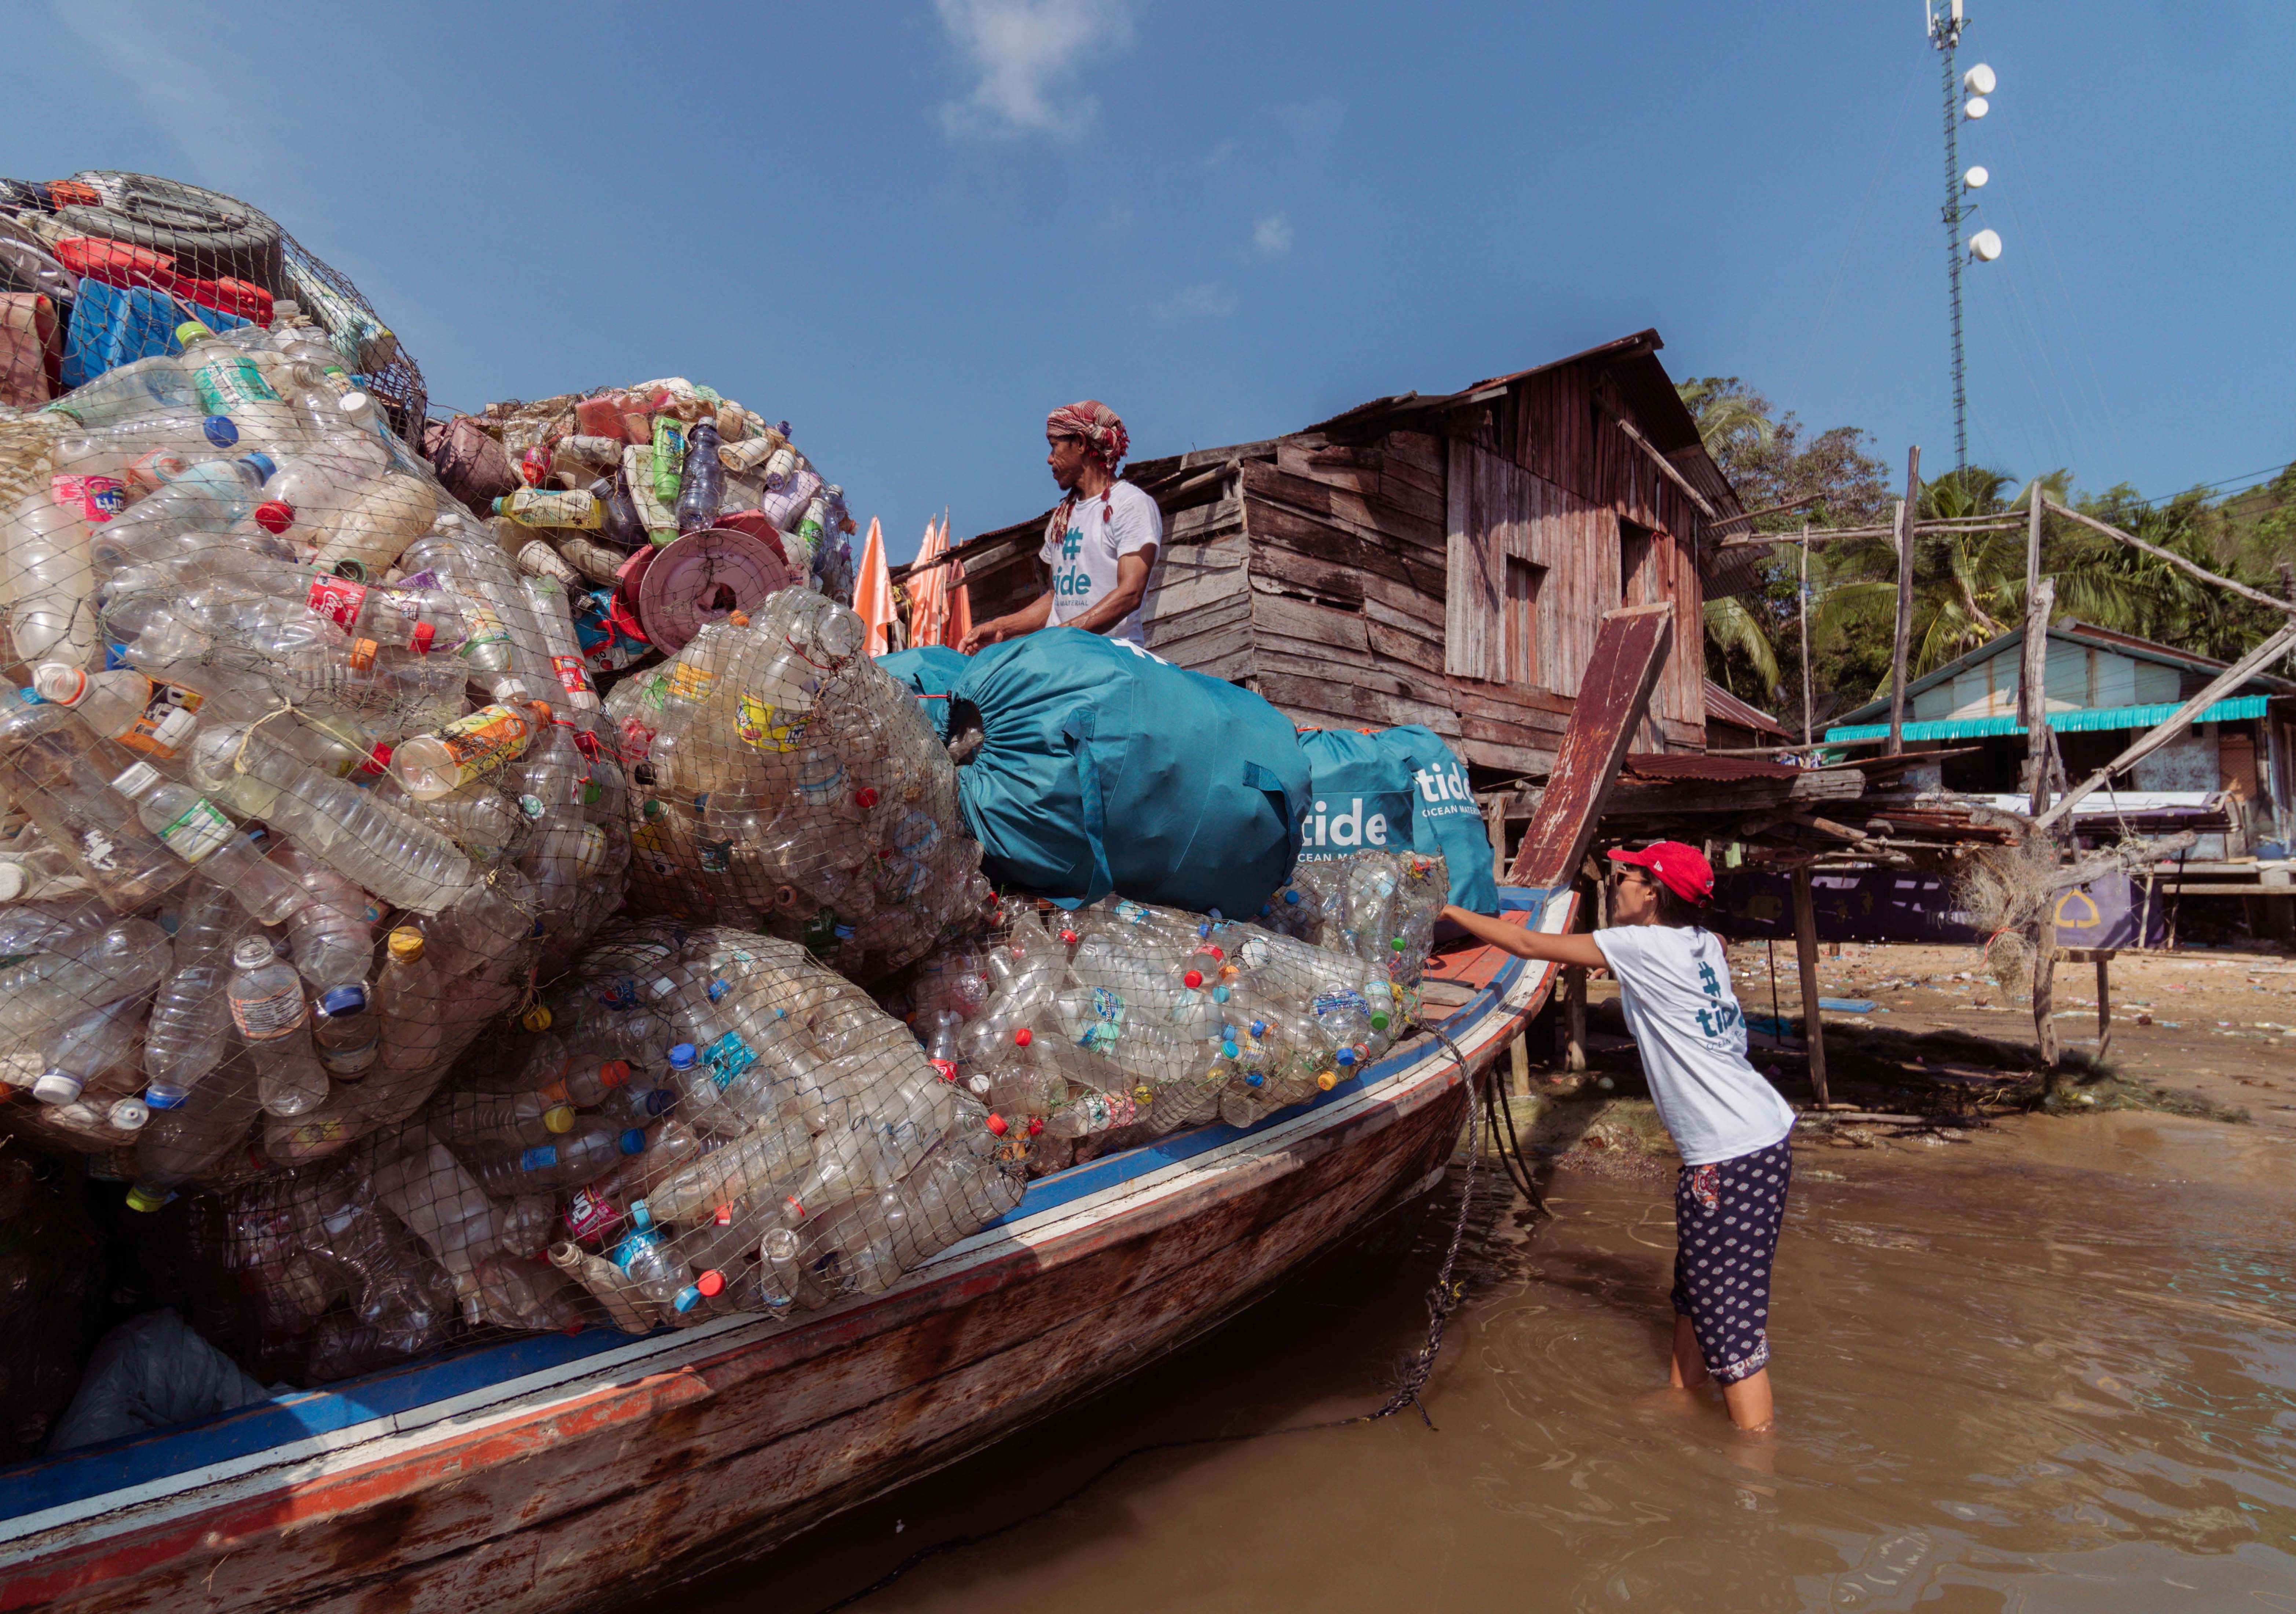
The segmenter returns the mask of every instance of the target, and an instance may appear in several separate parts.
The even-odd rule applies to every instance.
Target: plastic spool
[[[704,624],[723,619],[735,610],[753,610],[766,597],[797,581],[788,567],[761,541],[729,528],[710,528],[683,537],[658,551],[645,569],[638,591],[637,611],[648,636],[665,654],[675,655]]]

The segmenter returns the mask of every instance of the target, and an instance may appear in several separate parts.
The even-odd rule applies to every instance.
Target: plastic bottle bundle
[[[1412,1021],[1423,954],[1446,887],[1440,858],[1368,852],[1317,866],[1329,882],[1305,888],[1317,913],[1355,893],[1356,927],[1332,921],[1322,946],[1274,930],[1112,898],[1070,914],[1009,901],[987,946],[953,946],[921,961],[905,988],[913,1032],[961,1086],[991,1107],[991,1127],[1022,1142],[1033,1173],[1059,1169],[1078,1158],[1184,1127],[1223,1120],[1242,1127],[1332,1088],[1379,1057]]]
[[[469,421],[460,443],[441,433],[433,456],[447,483],[471,507],[516,527],[503,545],[521,569],[600,602],[581,649],[592,673],[619,671],[645,650],[643,632],[632,635],[637,604],[631,559],[641,551],[709,528],[731,528],[766,544],[800,582],[844,604],[852,602],[851,520],[841,496],[789,440],[789,422],[773,422],[704,386],[675,376],[628,388],[494,405]]]
[[[177,1191],[320,1160],[415,1114],[487,1019],[524,998],[538,968],[561,966],[619,905],[630,852],[623,773],[578,662],[566,596],[521,577],[485,526],[456,505],[347,365],[338,340],[284,296],[265,301],[262,320],[174,321],[156,341],[30,414],[0,409],[0,925],[20,938],[0,986],[0,1082],[16,1091],[0,1128],[123,1177],[142,1209]]]
[[[565,1191],[553,1261],[593,1295],[616,1325],[636,1331],[735,1310],[784,1315],[887,1287],[905,1271],[1012,1208],[1021,1195],[1016,1151],[989,1128],[986,1109],[928,1061],[906,1028],[794,944],[740,930],[619,922],[577,963],[574,984],[545,998],[515,1084],[526,1099],[505,1106],[506,1091],[459,1113],[463,1139],[451,1145],[488,1187],[546,1177]]]
[[[908,692],[860,652],[865,631],[858,617],[815,593],[788,588],[769,597],[755,615],[707,625],[671,663],[622,680],[606,703],[631,770],[632,905],[638,910],[751,927],[800,942],[856,979],[874,979],[922,954],[952,927],[971,923],[990,896],[978,872],[979,847],[962,831],[955,769]]]

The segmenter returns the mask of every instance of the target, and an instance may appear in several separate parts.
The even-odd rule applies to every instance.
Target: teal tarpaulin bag
[[[1311,766],[1313,791],[1300,854],[1303,862],[1330,859],[1363,850],[1411,850],[1444,856],[1450,878],[1452,903],[1478,913],[1496,914],[1498,904],[1491,848],[1464,766],[1439,735],[1423,725],[1411,725],[1372,733],[1341,730],[1307,731],[1299,742]]]
[[[951,648],[939,645],[919,646],[876,658],[876,665],[915,693],[924,714],[931,723],[938,737],[945,742],[948,737],[949,694],[972,664],[971,660]]]
[[[1139,901],[1240,916],[1254,914],[1290,875],[1308,797],[1309,770],[1290,720],[1254,692],[1164,662],[1136,646],[1074,628],[1053,627],[998,646],[976,657],[951,699],[960,737],[977,714],[982,741],[960,771],[960,801],[968,828],[983,847],[985,873],[1073,905],[1095,901],[1112,891]]]

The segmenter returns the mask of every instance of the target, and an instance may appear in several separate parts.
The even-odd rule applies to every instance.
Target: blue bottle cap
[[[633,1202],[630,1212],[633,1227],[642,1232],[652,1227],[652,1219],[648,1203],[644,1199]]]
[[[142,1096],[146,1105],[154,1110],[168,1110],[180,1105],[187,1095],[187,1090],[169,1090],[154,1084],[148,1086]]]
[[[521,1169],[531,1171],[549,1168],[557,1163],[558,1152],[554,1144],[528,1148],[521,1154],[520,1164]]]
[[[648,1117],[657,1117],[671,1108],[677,1101],[677,1094],[667,1089],[655,1089],[643,1095],[642,1105]]]
[[[1336,1063],[1343,1067],[1352,1067],[1356,1061],[1356,1052],[1351,1048],[1343,1048],[1337,1051],[1334,1056]]]
[[[720,1000],[730,989],[729,983],[722,979],[713,979],[708,990],[708,1000],[713,1004]]]
[[[620,1152],[626,1155],[634,1155],[642,1152],[646,1145],[645,1135],[642,1129],[629,1127],[619,1134],[617,1142]]]
[[[1288,905],[1298,905],[1301,899],[1299,892],[1295,889],[1287,889],[1283,893],[1283,899]]]
[[[1252,1072],[1246,1077],[1246,1083],[1248,1086],[1257,1088],[1263,1085],[1264,1077],[1261,1073]]]
[[[1223,1043],[1222,1049],[1223,1057],[1232,1060],[1236,1058],[1238,1054],[1237,1045],[1232,1042]]]
[[[202,423],[202,434],[210,445],[223,449],[236,445],[241,433],[227,415],[215,414],[206,418]]]
[[[1251,1034],[1256,1037],[1265,1036],[1267,1033],[1267,1026],[1265,1021],[1261,1020],[1254,1020],[1250,1024]]]
[[[671,1048],[668,1054],[668,1061],[672,1069],[681,1070],[692,1068],[697,1061],[697,1050],[692,1043],[680,1043]]]
[[[701,1292],[697,1287],[690,1285],[679,1291],[674,1301],[674,1309],[682,1314],[691,1310],[701,1299]]]
[[[252,452],[242,457],[242,463],[249,464],[258,470],[259,480],[267,481],[276,471],[276,463],[270,456],[260,452]]]
[[[349,984],[330,989],[321,996],[319,1006],[323,1012],[331,1016],[354,1014],[364,1011],[367,1005],[367,996],[364,985]]]
[[[1212,990],[1212,997],[1216,1002],[1224,1004],[1229,1000],[1230,993],[1228,988],[1225,986],[1217,986]]]

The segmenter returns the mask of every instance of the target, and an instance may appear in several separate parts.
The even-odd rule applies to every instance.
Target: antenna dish
[[[1988,96],[1996,92],[1997,77],[1988,65],[1980,63],[1973,66],[1964,75],[1963,84],[1969,92],[1979,96]]]
[[[1989,262],[1998,258],[2003,250],[2003,242],[1997,232],[1988,228],[1975,233],[1970,240],[1969,248],[1971,255],[1980,261]]]
[[[1965,118],[1972,120],[1982,119],[1989,111],[1989,103],[1983,95],[1971,95],[1965,102],[1964,110]]]
[[[1989,181],[1989,173],[1983,166],[1972,166],[1964,176],[1964,184],[1966,189],[1976,190],[1983,188]]]

